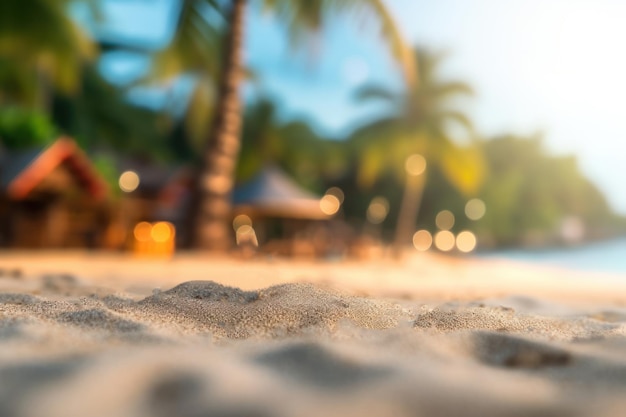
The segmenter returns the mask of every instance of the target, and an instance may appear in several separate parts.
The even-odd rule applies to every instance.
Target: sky
[[[626,37],[626,2],[613,0],[386,0],[390,11],[411,43],[447,53],[442,65],[442,78],[464,80],[475,88],[476,96],[461,103],[462,109],[472,117],[480,134],[487,136],[509,133],[530,135],[540,132],[544,135],[547,149],[556,154],[576,154],[584,172],[604,191],[615,209],[626,214],[626,193],[622,189],[622,177],[626,177],[626,125],[621,114],[626,93],[626,53],[621,45]],[[253,8],[247,17],[246,62],[259,74],[260,84],[250,88],[255,92],[270,95],[283,103],[283,118],[300,117],[310,119],[321,132],[333,136],[339,136],[386,111],[381,105],[355,103],[354,92],[359,86],[368,83],[382,83],[398,89],[401,85],[401,75],[374,32],[367,26],[345,19],[334,21],[306,47],[295,53],[284,30],[272,16]],[[156,48],[166,44],[176,12],[172,0],[110,0],[108,35],[125,37]],[[144,57],[115,58],[104,59],[102,66],[112,79],[122,82],[148,65]],[[152,93],[143,97],[158,103],[164,97]]]

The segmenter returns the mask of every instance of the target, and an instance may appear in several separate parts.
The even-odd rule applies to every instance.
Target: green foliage
[[[101,177],[107,184],[111,195],[118,197],[121,193],[118,183],[120,173],[118,169],[114,158],[108,155],[101,154],[92,158],[92,161],[96,170]]]
[[[54,96],[53,107],[53,118],[62,130],[73,137],[87,150],[103,149],[112,150],[122,153],[133,153],[146,154],[159,159],[167,158],[168,149],[166,141],[169,128],[167,116],[129,103],[125,90],[107,83],[92,64],[84,68],[81,84],[80,94],[68,95],[58,93]]]
[[[10,107],[6,108],[0,108],[0,142],[8,149],[12,150],[27,149],[39,146],[44,146],[53,142],[57,136],[57,130],[46,115],[40,112],[16,107]]]
[[[483,143],[490,173],[480,193],[488,208],[485,218],[477,225],[480,232],[499,245],[546,244],[558,241],[561,222],[570,217],[579,218],[593,234],[600,235],[606,233],[616,224],[617,218],[612,212],[604,197],[592,183],[582,175],[574,157],[549,156],[543,148],[541,137],[523,138],[512,136],[504,136]]]
[[[325,183],[344,174],[346,169],[346,147],[344,142],[330,140],[320,137],[306,121],[297,120],[284,123],[279,122],[276,115],[277,111],[274,103],[265,97],[249,106],[245,114],[245,120],[237,176],[241,181],[251,177],[265,165],[279,165],[289,173],[301,184],[312,190],[322,191]]]
[[[420,82],[419,86],[399,91],[390,90],[380,85],[366,86],[359,90],[356,96],[358,100],[382,100],[390,106],[391,114],[356,131],[350,139],[351,145],[358,167],[358,184],[362,187],[370,187],[379,178],[386,173],[393,173],[400,181],[405,177],[404,161],[412,153],[421,153],[427,160],[431,169],[435,168],[440,170],[457,189],[468,195],[477,191],[485,174],[484,165],[480,149],[472,139],[474,134],[470,120],[451,105],[451,98],[472,94],[472,89],[466,84],[459,81],[441,81],[437,74],[441,56],[419,50],[415,52],[420,63],[418,78]],[[470,139],[466,145],[460,145],[450,133],[452,125],[460,126]]]
[[[70,18],[67,10],[70,0],[30,0],[26,3],[21,0],[3,0],[0,4],[0,92],[7,90],[10,94],[0,94],[0,102],[10,99],[21,105],[36,105],[42,108],[48,107],[46,91],[50,85],[67,93],[77,92],[83,63],[95,55],[95,47],[87,35]]]

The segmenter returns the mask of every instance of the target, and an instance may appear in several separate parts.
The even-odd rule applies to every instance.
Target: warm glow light
[[[389,203],[387,199],[383,197],[375,197],[371,202],[368,207],[366,215],[369,222],[373,224],[379,224],[383,222],[386,218],[388,214],[389,208]]]
[[[168,257],[174,254],[175,248],[175,229],[174,225],[168,222],[158,222],[153,224],[146,222],[140,222],[134,228],[133,232],[135,240],[133,244],[133,250],[135,254],[142,256],[147,256]]]
[[[455,216],[451,211],[447,210],[443,210],[437,214],[436,219],[436,224],[439,229],[444,231],[451,230],[454,225],[455,221]]]
[[[330,187],[326,192],[327,195],[332,195],[336,197],[339,200],[340,204],[343,204],[345,196],[343,191],[340,188],[336,187]]]
[[[157,222],[152,228],[150,234],[151,238],[156,242],[163,243],[161,242],[166,242],[172,238],[173,232],[173,227],[170,223],[164,222]]]
[[[456,240],[454,235],[452,232],[445,230],[438,232],[435,236],[435,245],[440,251],[447,252],[452,250],[455,246]]]
[[[125,192],[129,193],[135,191],[138,187],[140,183],[140,179],[137,173],[133,171],[126,171],[120,175],[118,182],[120,189]]]
[[[330,194],[325,194],[320,200],[320,207],[323,213],[327,215],[332,215],[338,212],[341,205],[341,203],[338,197]]]
[[[236,216],[233,221],[233,229],[236,231],[243,226],[252,226],[252,222],[251,218],[247,215],[243,214],[239,214],[241,215]]]
[[[468,218],[475,221],[481,219],[485,215],[486,211],[486,205],[481,199],[475,198],[468,201],[465,207],[465,213]]]
[[[463,231],[457,236],[456,241],[456,246],[458,250],[464,253],[470,253],[476,248],[477,242],[476,236],[472,232],[468,231]]]
[[[236,231],[236,242],[238,246],[244,243],[251,243],[253,246],[258,247],[258,241],[256,233],[251,225],[244,224],[239,227]]]
[[[426,230],[419,230],[414,234],[412,239],[414,247],[419,251],[426,251],[430,249],[433,243],[433,238],[430,232]]]
[[[147,222],[140,222],[135,226],[134,231],[134,236],[137,241],[141,242],[145,242],[149,241],[151,237],[152,225]]]
[[[405,166],[406,171],[409,175],[413,176],[417,176],[422,174],[426,169],[427,164],[425,159],[422,155],[418,154],[413,154],[406,159]]]

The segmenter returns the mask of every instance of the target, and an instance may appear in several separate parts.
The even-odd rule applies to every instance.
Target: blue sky
[[[463,109],[472,116],[480,133],[487,135],[506,133],[530,134],[540,131],[545,134],[547,147],[555,153],[575,153],[583,169],[607,194],[614,207],[626,214],[626,193],[622,193],[622,177],[626,175],[626,126],[622,121],[623,100],[626,95],[626,55],[621,44],[626,37],[626,2],[613,0],[386,0],[406,36],[412,43],[450,52],[442,67],[443,78],[460,78],[473,85],[477,93],[476,97],[463,103]],[[355,105],[352,97],[356,88],[367,81],[399,86],[400,75],[375,34],[346,20],[334,22],[306,49],[294,55],[284,31],[270,15],[262,15],[253,10],[248,18],[246,60],[261,76],[261,90],[279,99],[284,105],[283,117],[299,116],[311,119],[322,132],[340,135],[384,110],[380,107]],[[172,0],[110,0],[112,18],[117,23],[108,27],[110,32],[157,47],[168,41],[175,9]],[[110,59],[103,64],[110,76],[120,79],[147,65],[144,59]],[[150,99],[156,102],[164,98],[154,94]]]

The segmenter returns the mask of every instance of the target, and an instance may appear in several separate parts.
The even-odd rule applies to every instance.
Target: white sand
[[[466,416],[625,416],[626,404],[626,278],[582,274],[497,261],[452,260],[433,256],[413,257],[399,264],[388,261],[320,263],[267,260],[247,261],[186,255],[167,262],[99,254],[47,254],[0,253],[0,416],[184,416]]]

